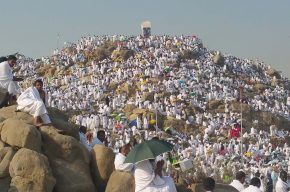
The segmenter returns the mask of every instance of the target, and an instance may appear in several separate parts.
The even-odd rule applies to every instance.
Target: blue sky
[[[0,23],[0,55],[4,55],[17,52],[36,58],[45,55],[50,55],[57,46],[57,34],[60,34],[60,44],[66,41],[76,41],[82,36],[92,34],[122,34],[135,35],[140,34],[140,23],[144,20],[150,20],[152,24],[152,34],[161,34],[178,35],[182,34],[189,35],[195,34],[200,37],[208,48],[229,53],[236,56],[262,60],[279,70],[285,75],[290,77],[290,31],[290,0],[284,0],[277,1],[269,0],[156,0],[33,0],[1,0]]]

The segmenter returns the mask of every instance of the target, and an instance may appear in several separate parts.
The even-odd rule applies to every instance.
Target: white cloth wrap
[[[154,170],[152,165],[149,160],[143,160],[145,161],[138,162],[135,166],[135,171],[134,175],[135,179],[135,183],[136,187],[135,188],[135,192],[177,192],[175,185],[171,177],[163,177],[155,176]]]
[[[126,156],[121,153],[117,153],[117,155],[115,157],[114,166],[115,164],[115,169],[118,170],[122,171],[131,172],[134,167],[135,166],[131,163],[124,163],[124,162],[126,158]]]
[[[3,61],[5,62],[0,63],[0,87],[4,88],[5,90],[6,88],[9,93],[9,94],[14,95],[18,95],[16,94],[20,93],[20,87],[19,87],[17,82],[13,81],[13,75],[12,70],[7,61]]]
[[[28,113],[34,117],[40,116],[44,124],[52,123],[51,122],[49,116],[46,114],[48,113],[47,111],[44,103],[40,97],[40,95],[38,91],[35,87],[31,87],[27,89],[18,97],[17,101],[17,105],[18,103],[17,109]]]

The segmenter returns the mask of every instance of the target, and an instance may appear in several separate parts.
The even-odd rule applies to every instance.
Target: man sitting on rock
[[[131,145],[129,144],[127,144],[125,145],[121,147],[120,146],[119,153],[116,154],[114,163],[115,167],[116,170],[123,171],[131,172],[133,170],[134,166],[132,163],[124,163],[124,162],[126,158],[126,157],[130,151]]]
[[[8,59],[2,59],[3,62],[0,63],[0,87],[4,88],[5,90],[6,88],[9,93],[9,103],[10,105],[15,103],[16,97],[16,96],[20,91],[20,89],[16,81],[20,81],[24,80],[21,78],[17,78],[13,76],[12,69],[13,66],[16,65],[17,58],[13,55],[11,55],[6,58]]]
[[[17,110],[19,110],[28,113],[34,117],[34,123],[36,126],[45,125],[50,125],[51,121],[48,115],[45,104],[46,102],[46,95],[43,89],[43,82],[39,79],[34,82],[34,86],[27,89],[21,94],[17,100],[17,105],[18,103]]]

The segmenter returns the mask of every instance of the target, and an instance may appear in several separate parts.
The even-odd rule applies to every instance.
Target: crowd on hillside
[[[231,106],[232,102],[242,102],[249,105],[254,111],[264,111],[289,119],[290,94],[286,86],[290,81],[262,62],[237,58],[230,55],[208,50],[196,36],[152,36],[146,39],[140,36],[132,37],[116,36],[94,36],[84,37],[75,43],[66,43],[65,48],[55,50],[52,56],[42,58],[36,61],[22,56],[18,58],[14,75],[22,76],[25,80],[20,83],[22,89],[22,96],[17,102],[23,106],[18,109],[34,113],[36,125],[42,121],[50,124],[45,107],[40,103],[32,106],[24,99],[40,90],[46,91],[46,99],[41,96],[33,97],[49,106],[65,111],[75,111],[76,113],[72,120],[81,127],[80,132],[80,140],[90,151],[96,143],[110,147],[117,153],[129,143],[133,145],[156,137],[165,138],[175,146],[170,155],[164,154],[165,173],[175,175],[175,170],[172,165],[180,162],[189,160],[193,162],[193,172],[186,176],[197,181],[201,173],[205,177],[211,177],[220,182],[228,183],[242,170],[247,175],[246,182],[251,183],[250,179],[259,177],[261,181],[260,188],[264,191],[269,191],[266,187],[270,177],[272,182],[272,189],[275,190],[275,184],[279,181],[279,173],[283,170],[290,173],[290,147],[286,144],[277,146],[270,139],[283,140],[290,136],[288,130],[278,130],[274,124],[261,131],[254,127],[260,122],[253,122],[249,131],[242,130],[242,125],[241,113],[233,110]],[[158,127],[157,114],[165,119],[171,118],[185,122],[187,127],[203,127],[202,132],[193,135],[194,129],[189,133],[181,132],[175,127]],[[116,47],[110,56],[100,60],[90,56],[100,47],[109,42]],[[153,113],[143,113],[135,115],[133,119],[125,116],[124,109],[127,105]],[[217,112],[210,111],[208,107],[211,101],[221,101],[225,108],[221,111]],[[122,50],[131,50],[135,53],[125,60],[113,57]],[[36,72],[41,68],[55,68],[55,72],[41,77]],[[23,91],[37,79],[42,79],[34,84],[42,87]],[[19,94],[14,87],[11,95]],[[257,89],[256,85],[264,85],[264,89]],[[249,141],[241,144],[241,133],[244,140]],[[3,82],[2,87],[8,87]],[[212,138],[219,138],[213,142]]]

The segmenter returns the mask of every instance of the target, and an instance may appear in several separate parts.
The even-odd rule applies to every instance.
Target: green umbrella
[[[151,140],[147,140],[142,143],[135,146],[130,152],[126,158],[124,163],[135,163],[143,161],[143,160],[154,159],[159,155],[166,152],[170,151],[173,149],[173,145],[166,141],[162,140],[153,139]]]

